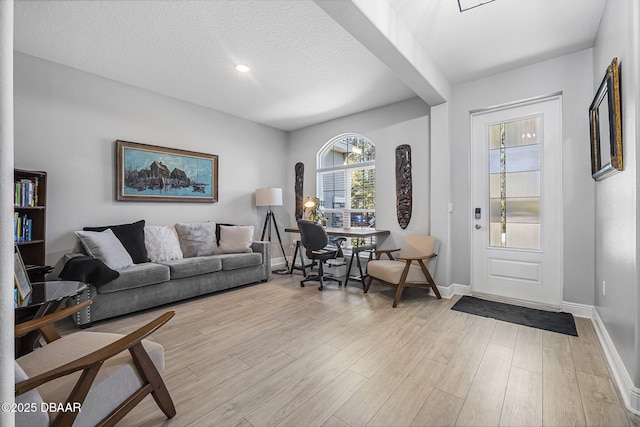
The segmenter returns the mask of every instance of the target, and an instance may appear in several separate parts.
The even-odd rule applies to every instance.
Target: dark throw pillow
[[[62,280],[73,281],[78,281],[94,285],[96,288],[113,280],[120,276],[119,272],[111,269],[100,260],[89,256],[78,256],[67,261],[59,275]]]
[[[83,231],[96,231],[101,232],[107,229],[111,229],[112,231],[119,240],[130,255],[135,264],[144,263],[149,261],[148,255],[145,245],[145,239],[144,234],[145,220],[141,220],[131,224],[126,224],[95,227],[84,227]]]

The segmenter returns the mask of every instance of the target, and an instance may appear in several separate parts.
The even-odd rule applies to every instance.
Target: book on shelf
[[[32,240],[32,226],[33,222],[32,219],[29,219],[26,214],[20,215],[16,212],[14,214],[14,242],[23,242]]]
[[[19,207],[38,206],[38,196],[39,178],[35,177],[32,179],[22,179],[15,181],[14,200],[14,204]]]

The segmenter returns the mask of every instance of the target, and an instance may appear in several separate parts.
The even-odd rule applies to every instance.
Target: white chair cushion
[[[35,389],[15,397],[15,403],[29,409],[30,410],[17,411],[15,414],[15,426],[27,426],[32,427],[49,426],[49,417],[47,412],[42,412],[41,409],[44,402],[39,393]],[[28,379],[27,375],[17,362],[14,362],[15,382],[17,383]]]
[[[388,283],[397,284],[399,283],[407,261],[374,260],[373,260],[368,263],[368,274],[373,277]],[[412,263],[408,273],[406,283],[426,283],[426,279],[419,265]]]
[[[106,416],[142,385],[142,380],[136,370],[129,352],[124,351],[105,362],[100,369],[73,426],[93,426]],[[17,361],[20,366],[29,377],[37,375],[86,355],[103,347],[123,337],[123,335],[117,334],[82,331],[65,336],[33,352],[21,357]],[[82,372],[78,372],[45,384],[37,388],[43,402],[65,402]],[[164,372],[164,353],[163,348],[160,344],[147,340],[142,340],[143,345],[159,372]],[[55,419],[56,413],[50,413],[51,422]]]

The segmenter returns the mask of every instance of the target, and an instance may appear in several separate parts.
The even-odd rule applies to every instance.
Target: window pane
[[[540,117],[535,118],[520,120],[513,122],[505,123],[505,139],[507,147],[514,147],[524,145],[540,144],[540,132],[539,128],[540,122]]]
[[[497,247],[502,247],[501,239],[502,235],[501,231],[502,227],[500,223],[498,222],[491,222],[490,225],[490,246]],[[506,240],[506,235],[505,238]]]
[[[540,196],[540,171],[530,171],[528,172],[524,172],[510,173],[506,174],[506,193],[507,197],[525,197]],[[499,194],[495,197],[499,197]]]
[[[497,174],[491,174],[490,177],[490,198],[493,198],[500,197],[500,174],[495,173]]]
[[[489,126],[489,245],[499,247],[540,249],[540,194],[541,170],[540,161],[541,119],[537,117]]]
[[[507,172],[515,172],[540,170],[540,145],[529,145],[510,148],[507,148],[505,152],[505,164]],[[500,173],[500,161],[501,149],[490,150],[490,173],[495,174]]]
[[[507,223],[511,223],[515,222],[520,223],[540,223],[540,198],[506,198],[506,219]]]
[[[328,226],[334,227],[363,226],[375,226],[375,167],[373,163],[375,159],[375,145],[364,137],[354,134],[339,136],[332,140],[321,150],[317,154],[317,195],[321,200]],[[331,171],[322,170],[330,167]]]
[[[540,170],[540,145],[529,145],[525,146],[522,146],[506,149],[506,172],[516,172]]]
[[[337,208],[344,208],[346,200],[346,188],[345,171],[339,169],[338,171],[326,172],[321,173],[319,177],[320,179],[320,192],[319,197],[323,202],[323,206],[330,209]]]
[[[500,144],[501,136],[500,138],[501,132],[501,125],[491,125],[493,126],[489,126],[489,148],[492,149],[499,149],[501,145]]]
[[[510,248],[533,249],[540,249],[540,224],[525,224],[511,223],[506,225],[506,246]]]
[[[358,170],[350,170],[351,188],[351,209],[375,209],[375,169],[362,169]]]
[[[344,153],[336,150],[335,144],[333,144],[319,156],[321,161],[319,163],[321,168],[331,167],[334,166],[339,165],[344,163]]]
[[[490,222],[493,223],[500,223],[501,221],[501,202],[500,198],[491,198],[490,201]]]
[[[347,164],[361,163],[363,158],[363,152],[362,148],[359,143],[359,138],[355,137],[351,137],[346,139],[347,153]]]

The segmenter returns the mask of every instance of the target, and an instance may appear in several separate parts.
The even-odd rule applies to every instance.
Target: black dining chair
[[[317,222],[302,219],[297,221],[302,243],[306,251],[307,258],[314,261],[318,261],[319,267],[317,275],[309,275],[300,282],[300,286],[304,287],[306,282],[311,281],[315,281],[319,282],[319,289],[321,292],[324,288],[324,281],[333,281],[338,282],[342,287],[342,281],[330,275],[325,276],[323,270],[323,265],[325,261],[336,258],[342,255],[341,243],[347,239],[341,238],[335,239],[331,242],[324,228]]]

